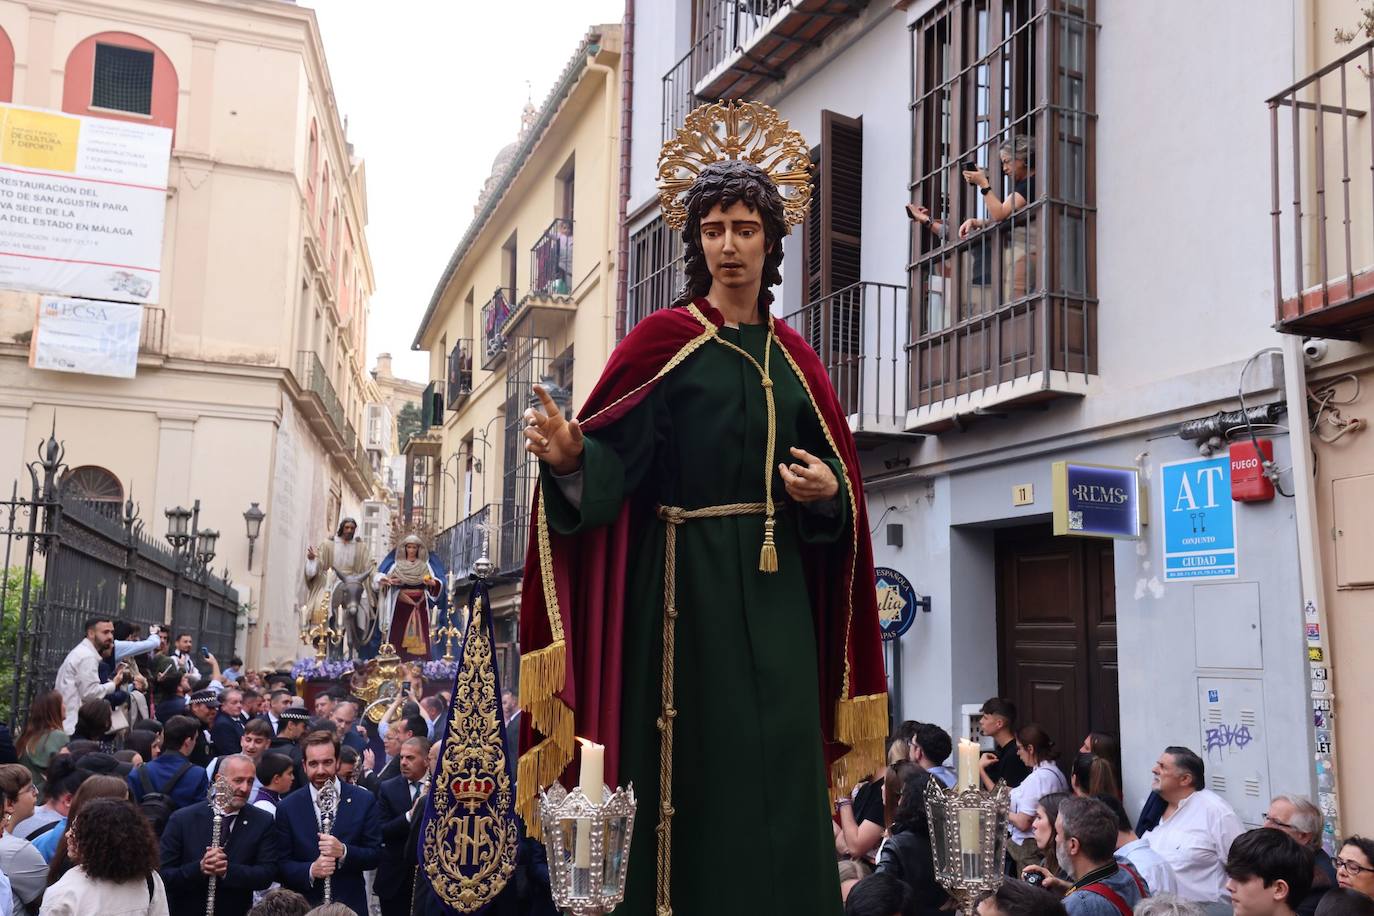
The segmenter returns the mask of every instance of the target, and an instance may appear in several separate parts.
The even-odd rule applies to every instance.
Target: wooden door
[[[1061,764],[1068,764],[1088,731],[1103,731],[1119,736],[1119,719],[1113,558],[1112,541],[1054,537],[1049,526],[1002,530],[996,538],[998,587],[999,679],[1001,694],[1017,703],[1019,723],[1038,722],[1057,744]]]

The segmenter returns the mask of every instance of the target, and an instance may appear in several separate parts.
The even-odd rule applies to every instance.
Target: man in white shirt
[[[112,649],[114,642],[112,618],[93,617],[86,621],[85,638],[69,652],[57,672],[54,687],[62,696],[66,711],[62,728],[69,734],[73,731],[80,705],[90,699],[105,698],[121,684],[126,673],[120,667],[109,681],[101,683],[98,670],[101,654]]]
[[[1219,908],[1229,909],[1230,899],[1226,887],[1225,863],[1232,842],[1246,830],[1228,802],[1205,787],[1203,759],[1188,748],[1172,746],[1164,750],[1153,769],[1154,778],[1152,787],[1167,804],[1159,824],[1144,837],[1150,848],[1168,862],[1176,876],[1179,897],[1204,905],[1220,904]]]

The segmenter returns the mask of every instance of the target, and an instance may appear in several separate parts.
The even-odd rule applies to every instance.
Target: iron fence
[[[92,616],[104,616],[139,625],[145,632],[150,624],[167,625],[191,633],[195,641],[226,661],[233,655],[238,619],[238,593],[225,574],[217,575],[149,535],[132,500],[124,503],[122,513],[111,513],[105,504],[87,502],[60,490],[64,450],[53,434],[39,447],[38,459],[29,464],[30,494],[22,497],[17,481],[8,500],[0,500],[0,539],[3,543],[3,574],[0,578],[0,632],[12,633],[13,682],[0,703],[8,707],[6,718],[16,731],[36,693],[50,689],[65,656],[85,637],[85,621]]]
[[[573,221],[565,218],[555,218],[531,249],[531,295],[540,297],[569,296],[572,285]]]

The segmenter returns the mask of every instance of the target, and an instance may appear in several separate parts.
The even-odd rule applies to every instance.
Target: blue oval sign
[[[916,593],[906,577],[894,569],[883,567],[875,567],[878,613],[882,641],[889,641],[901,637],[911,627],[918,609]]]

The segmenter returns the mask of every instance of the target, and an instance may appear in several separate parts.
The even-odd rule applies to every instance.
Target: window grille
[[[630,281],[628,297],[626,332],[650,313],[669,307],[684,283],[682,243],[680,234],[669,229],[660,215],[630,237]]]
[[[152,93],[154,62],[154,54],[149,51],[112,45],[97,44],[95,50],[94,70],[91,107],[148,115],[152,115]]]

